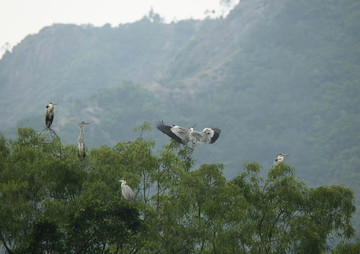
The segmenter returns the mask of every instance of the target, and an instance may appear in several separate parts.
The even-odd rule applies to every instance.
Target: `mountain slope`
[[[254,1],[244,1],[232,10],[226,19],[220,19],[212,26],[207,30],[200,33],[179,53],[167,70],[167,74],[162,78],[162,84],[170,83],[177,79],[184,84],[195,83],[199,85],[216,85],[216,80],[222,77],[223,68],[226,62],[229,61],[241,50],[243,43],[247,41],[252,30],[257,27],[260,21],[264,19],[268,19],[280,10],[284,4],[283,0],[270,1],[256,0]]]
[[[191,96],[187,113],[191,119],[199,115],[201,120],[215,119],[230,128],[225,133],[229,134],[229,141],[241,144],[251,144],[227,151],[233,158],[240,154],[249,159],[260,151],[263,155],[273,149],[273,155],[284,150],[297,155],[291,160],[299,170],[300,175],[305,177],[312,173],[312,182],[323,183],[333,178],[323,174],[325,169],[335,174],[337,167],[352,171],[358,163],[347,169],[343,168],[345,158],[357,163],[360,133],[356,127],[359,123],[360,74],[359,41],[360,5],[355,1],[344,1],[340,2],[324,1],[318,2],[304,1],[300,3],[288,2],[280,1],[242,1],[225,20],[221,20],[204,33],[200,35],[177,56],[161,82],[165,86],[187,88]],[[206,115],[197,113],[207,111]],[[184,105],[180,102],[179,107]]]
[[[35,112],[51,101],[57,101],[62,104],[63,109],[69,110],[68,104],[77,99],[89,96],[100,87],[110,87],[119,84],[124,81],[131,80],[135,82],[146,82],[150,83],[159,77],[171,59],[181,48],[205,23],[211,23],[190,20],[169,24],[152,21],[146,17],[136,23],[121,25],[115,29],[106,25],[100,28],[88,26],[63,25],[59,24],[44,28],[37,35],[30,35],[14,48],[12,52],[5,55],[0,62],[0,115],[2,120],[0,126],[12,125],[18,120]],[[27,108],[26,112],[21,109]]]

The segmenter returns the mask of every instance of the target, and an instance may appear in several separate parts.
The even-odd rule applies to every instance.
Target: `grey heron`
[[[160,131],[167,135],[178,142],[183,144],[192,143],[192,149],[190,154],[194,151],[195,147],[205,144],[213,144],[219,137],[221,130],[217,128],[204,128],[201,132],[195,131],[191,128],[187,129],[176,125],[165,125],[163,121],[157,123],[157,127]]]
[[[126,186],[126,181],[122,179],[121,179],[117,182],[121,182],[122,194],[125,199],[126,200],[134,204],[135,200],[135,196],[133,191],[127,184]]]
[[[273,164],[273,168],[277,167],[279,165],[283,162],[285,157],[290,156],[287,154],[279,153],[281,154],[278,154],[276,159],[275,160]]]
[[[54,105],[57,105],[57,103],[51,102],[46,106],[45,113],[45,120],[46,128],[49,129],[50,129],[51,126],[54,118]]]
[[[220,129],[216,128],[207,128],[209,127],[205,128],[200,132],[197,131],[193,131],[193,128],[190,128],[190,139],[192,143],[192,151],[189,153],[191,153],[194,151],[195,147],[205,144],[212,144],[219,138],[221,131]]]
[[[83,121],[79,124],[80,130],[80,135],[78,140],[78,144],[77,148],[78,156],[81,160],[84,160],[86,155],[86,148],[84,140],[84,133],[83,126],[86,125],[90,124]]]

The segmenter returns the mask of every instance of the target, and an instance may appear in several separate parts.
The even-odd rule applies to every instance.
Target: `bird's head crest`
[[[78,125],[82,125],[80,126],[85,125],[91,124],[83,121]]]

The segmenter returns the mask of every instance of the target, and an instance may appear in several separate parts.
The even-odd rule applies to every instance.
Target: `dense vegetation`
[[[16,140],[8,140],[0,135],[0,242],[7,253],[239,253],[320,253],[331,250],[335,253],[359,253],[359,244],[340,243],[336,248],[331,236],[335,235],[340,239],[351,239],[354,235],[354,229],[351,225],[351,217],[355,211],[353,191],[347,187],[336,185],[310,188],[295,176],[295,169],[290,166],[283,164],[269,171],[265,179],[259,175],[262,168],[257,162],[245,163],[234,179],[228,180],[223,176],[223,164],[203,164],[194,169],[193,158],[188,156],[189,147],[181,147],[173,142],[163,146],[159,153],[154,153],[154,142],[145,138],[150,128],[147,122],[136,129],[140,135],[134,141],[120,142],[113,147],[105,146],[90,149],[85,161],[78,160],[75,145],[62,145],[59,137],[45,133],[38,133],[29,128],[20,128]],[[118,180],[124,178],[136,193],[136,201],[134,205],[121,198],[121,189]]]

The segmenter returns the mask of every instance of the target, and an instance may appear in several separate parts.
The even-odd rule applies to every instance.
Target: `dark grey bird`
[[[220,129],[211,127],[212,128],[204,128],[201,132],[195,131],[191,128],[187,129],[176,125],[167,125],[162,121],[157,123],[157,128],[162,132],[167,135],[171,138],[182,144],[186,144],[190,142],[192,143],[192,149],[190,154],[194,151],[195,147],[205,144],[212,144],[219,138],[221,131]]]
[[[122,194],[122,195],[124,198],[126,200],[134,204],[135,202],[135,196],[133,191],[127,184],[126,186],[126,181],[122,179],[121,179],[117,182],[121,182]]]
[[[46,106],[45,113],[45,121],[46,127],[48,130],[51,126],[54,118],[54,105],[58,105],[57,103],[51,102]]]
[[[281,154],[278,154],[276,159],[275,160],[273,164],[273,168],[277,167],[278,166],[283,162],[285,157],[290,156],[287,154],[279,153]]]
[[[78,144],[77,148],[78,156],[81,160],[84,160],[86,156],[86,148],[84,140],[84,133],[83,126],[90,124],[83,121],[79,124],[80,130],[80,135],[78,140]]]

